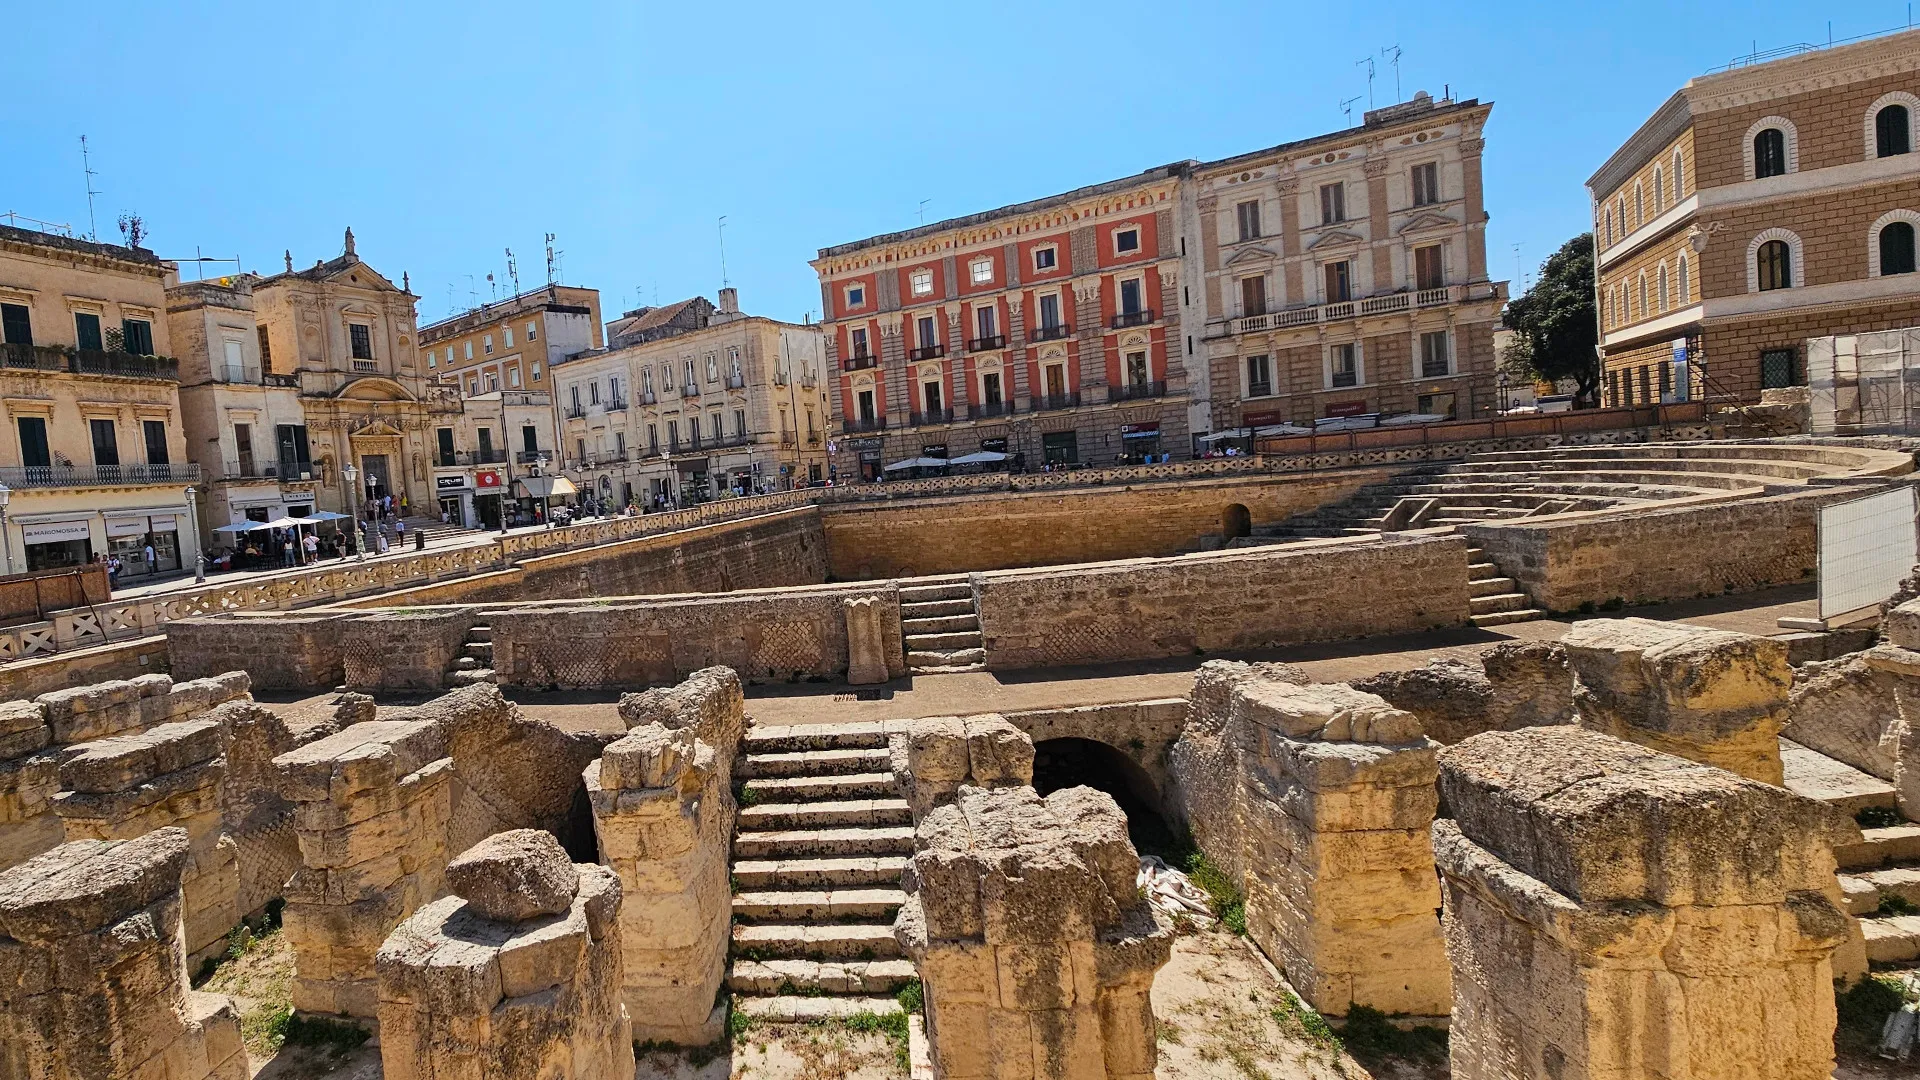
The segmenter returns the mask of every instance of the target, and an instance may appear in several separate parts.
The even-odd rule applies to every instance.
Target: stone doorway
[[[370,501],[377,500],[384,496],[394,494],[391,481],[389,456],[384,454],[366,454],[361,457],[365,497]]]
[[[1222,517],[1222,539],[1228,541],[1240,537],[1245,537],[1251,535],[1251,519],[1249,510],[1244,504],[1235,503],[1229,505],[1224,509]]]
[[[1128,818],[1130,839],[1141,853],[1165,856],[1176,849],[1176,837],[1161,813],[1160,793],[1149,774],[1117,748],[1093,740],[1069,737],[1036,742],[1033,787],[1043,796],[1064,788],[1084,785],[1111,795]]]

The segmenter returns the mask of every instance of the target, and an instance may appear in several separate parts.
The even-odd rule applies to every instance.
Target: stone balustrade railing
[[[492,538],[489,542],[389,556],[367,561],[342,560],[318,568],[55,611],[44,621],[0,628],[0,663],[155,635],[176,618],[239,611],[287,610],[323,604],[497,570],[519,560],[789,509],[815,501],[816,492],[797,490],[768,495],[728,499],[672,512],[596,520],[540,531]]]

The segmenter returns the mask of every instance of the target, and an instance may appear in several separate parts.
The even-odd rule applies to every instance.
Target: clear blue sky
[[[395,279],[408,270],[426,322],[468,305],[469,283],[485,301],[491,272],[507,287],[504,248],[516,253],[523,288],[544,280],[543,233],[557,233],[566,283],[600,288],[608,317],[624,306],[715,291],[722,277],[715,219],[726,214],[726,269],[747,310],[796,320],[820,304],[808,261],[819,247],[915,225],[923,198],[928,222],[1032,198],[1178,160],[1224,156],[1345,126],[1337,101],[1368,93],[1361,57],[1376,59],[1375,102],[1392,102],[1396,84],[1381,47],[1401,46],[1400,87],[1495,101],[1486,154],[1490,262],[1497,277],[1515,277],[1515,244],[1528,273],[1564,239],[1588,227],[1583,180],[1684,79],[1761,47],[1844,38],[1905,24],[1907,3],[1646,2],[1347,5],[1203,2],[892,4],[255,3],[22,3],[10,18],[6,80],[14,105],[0,124],[0,210],[87,227],[79,135],[92,146],[99,237],[117,240],[120,211],[144,215],[152,248],[165,257],[239,254],[247,269],[275,272],[290,247],[297,267],[335,255],[350,223],[362,257]]]

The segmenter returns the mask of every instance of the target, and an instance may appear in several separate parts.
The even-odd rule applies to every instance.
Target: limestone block
[[[1920,818],[1920,653],[1892,644],[1883,644],[1829,663],[1810,665],[1790,693],[1785,737],[1893,784],[1899,807],[1908,818]]]
[[[21,757],[42,749],[52,742],[52,731],[46,720],[45,707],[36,701],[15,700],[0,703],[0,761]]]
[[[83,742],[108,737],[139,726],[142,720],[140,687],[131,681],[112,681],[54,691],[35,699],[45,710],[56,743]]]
[[[991,790],[969,786],[927,814],[917,826],[910,895],[895,921],[894,935],[915,963],[926,986],[928,1036],[935,1077],[1150,1077],[1156,1060],[1155,1027],[1145,992],[1170,955],[1171,929],[1133,887],[1139,860],[1126,837],[1125,818],[1110,796],[1084,788],[1062,790],[1043,800],[1028,786]]]
[[[19,757],[0,761],[0,869],[12,866],[59,845],[64,837],[60,818],[54,814],[51,800],[59,790],[60,750],[47,749]]]
[[[1342,684],[1301,685],[1258,676],[1244,680],[1234,688],[1229,719],[1250,739],[1264,731],[1277,737],[1389,743],[1411,743],[1424,738],[1418,720],[1411,714],[1388,705],[1382,698]]]
[[[1571,723],[1573,718],[1572,692],[1573,678],[1564,647],[1559,642],[1510,641],[1496,644],[1481,656],[1482,667],[1494,692],[1493,708],[1498,718],[1498,730],[1515,730],[1525,727]]]
[[[448,887],[482,916],[495,921],[524,922],[539,916],[565,912],[577,890],[579,875],[552,833],[525,828],[496,834],[450,861],[445,872]]]
[[[889,647],[882,623],[883,615],[890,610],[878,597],[868,596],[844,600],[849,665],[846,678],[849,685],[869,685],[887,682],[890,677],[888,661]]]
[[[1905,649],[1920,649],[1920,599],[1909,599],[1883,614],[1880,628],[1882,636],[1892,645]]]
[[[1451,1036],[1452,1073],[1456,1078],[1667,1076],[1811,1080],[1833,1071],[1832,951],[1847,939],[1849,920],[1829,899],[1836,811],[1778,788],[1577,727],[1537,727],[1514,733],[1479,735],[1441,753],[1441,787],[1456,819],[1435,823],[1432,843],[1444,883],[1446,941],[1457,993]]]
[[[337,726],[341,728],[377,719],[377,706],[374,698],[367,694],[355,692],[343,692],[334,699],[334,720]]]
[[[1770,638],[1644,619],[1578,621],[1563,642],[1575,677],[1574,701],[1581,725],[1772,784],[1784,782],[1777,740],[1785,721],[1792,676],[1784,646]]]
[[[168,682],[166,689],[148,694],[142,700],[143,722],[149,726],[174,720],[189,718],[230,701],[250,698],[251,679],[245,671],[230,671],[222,674],[179,683]]]
[[[82,840],[62,845],[0,874],[0,1048],[0,1067],[25,1068],[20,1076],[127,1077],[137,1080],[243,1080],[247,1072],[236,1016],[226,998],[187,992],[180,920],[180,879],[190,855],[186,832],[167,827],[127,841]]]
[[[567,732],[545,721],[527,717],[491,683],[480,683],[448,693],[413,712],[417,720],[438,722],[447,733],[448,749],[460,781],[500,823],[499,829],[533,828],[551,832],[570,843],[571,820],[582,771],[613,739],[612,734]],[[462,813],[468,812],[466,800],[462,800]]]
[[[999,714],[985,714],[962,717],[935,717],[912,720],[888,738],[897,783],[917,819],[933,807],[952,799],[962,785],[986,788],[1031,785],[1035,750],[1032,739]]]
[[[1485,672],[1478,667],[1453,660],[1432,660],[1426,667],[1403,671],[1384,672],[1352,683],[1353,689],[1377,695],[1397,708],[1410,712],[1419,719],[1426,734],[1446,745],[1490,728],[1495,723],[1493,686]]]

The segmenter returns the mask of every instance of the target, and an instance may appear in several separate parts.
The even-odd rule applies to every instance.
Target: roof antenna
[[[925,226],[925,220],[924,211],[925,207],[932,199],[921,199],[918,206],[919,224]]]
[[[1399,64],[1402,53],[1401,47],[1396,44],[1381,48],[1381,55],[1388,59],[1394,70],[1395,86],[1395,104],[1402,102]]]
[[[724,244],[724,230],[727,219],[726,215],[721,215],[718,219],[717,225],[722,273],[722,288],[730,287],[730,282],[727,273],[726,260]]]
[[[100,192],[93,188],[93,178],[98,174],[91,169],[87,137],[83,134],[79,137],[83,158],[83,173],[89,209],[89,239],[97,244],[97,224],[95,220],[94,199]]]
[[[517,264],[514,256],[509,247],[505,249],[507,263],[507,271],[513,287],[513,295],[518,296],[520,291],[517,272]]]
[[[555,275],[556,253],[554,243],[557,235],[549,232],[544,234],[545,245],[547,282],[550,290],[556,281]]]
[[[1367,97],[1369,110],[1374,108],[1374,102],[1373,85],[1376,74],[1376,68],[1373,57],[1369,56],[1356,61],[1356,66],[1365,66],[1367,73]]]
[[[1359,96],[1340,101],[1337,106],[1346,116],[1347,126],[1351,127],[1351,114],[1353,105],[1359,101]]]

